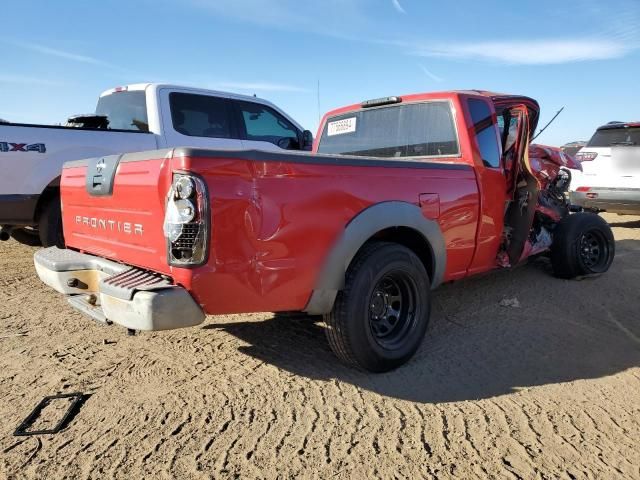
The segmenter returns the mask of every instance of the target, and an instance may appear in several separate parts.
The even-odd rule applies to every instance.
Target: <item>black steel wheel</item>
[[[371,296],[369,314],[369,324],[373,336],[380,346],[384,348],[392,349],[403,342],[408,332],[412,331],[413,325],[416,321],[416,299],[418,295],[416,282],[405,271],[393,271],[383,277],[375,286]]]
[[[421,344],[427,327],[430,313],[430,282],[426,269],[418,257],[409,249],[401,245],[383,242],[366,244],[357,255],[347,270],[344,289],[338,293],[332,312],[324,316],[329,344],[336,355],[344,362],[374,372],[383,372],[396,368],[409,360]]]
[[[607,261],[609,256],[609,246],[607,240],[602,232],[598,230],[590,230],[582,234],[579,247],[581,260],[585,267],[591,270],[601,270],[604,265]]]
[[[615,256],[615,242],[611,229],[604,219],[593,213],[582,212],[569,215],[560,221],[554,232],[554,238],[551,250],[551,260],[555,275],[561,278],[573,278],[579,276],[604,273],[608,270]]]

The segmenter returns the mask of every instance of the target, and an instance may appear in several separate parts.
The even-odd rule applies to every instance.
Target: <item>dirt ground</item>
[[[640,217],[608,216],[617,238],[617,255],[610,273],[576,282],[552,278],[544,258],[525,266],[441,287],[435,294],[434,312],[426,339],[414,360],[398,370],[384,375],[368,375],[338,364],[325,341],[322,324],[299,318],[274,318],[271,313],[208,318],[203,327],[129,337],[122,328],[100,326],[73,310],[62,297],[39,283],[32,265],[33,249],[6,241],[0,248],[0,477],[13,478],[336,478],[340,479],[381,478],[640,478]],[[77,391],[90,395],[68,427],[58,434],[35,437],[13,437],[14,429],[45,395]],[[500,300],[517,298],[521,307],[500,306]]]

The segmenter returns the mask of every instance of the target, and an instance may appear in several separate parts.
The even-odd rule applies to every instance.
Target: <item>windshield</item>
[[[108,129],[114,129],[147,132],[149,131],[146,103],[146,96],[144,91],[129,91],[125,92],[118,92],[101,97],[98,102],[96,109],[96,114],[106,116],[108,120]]]
[[[597,130],[587,145],[589,147],[607,147],[615,145],[640,145],[640,127],[619,127],[617,128],[606,128]]]
[[[457,136],[450,104],[446,101],[431,101],[431,102],[397,105],[379,108],[365,109],[333,117],[326,122],[318,147],[320,153],[374,156],[381,157],[451,156],[458,155],[459,151]]]

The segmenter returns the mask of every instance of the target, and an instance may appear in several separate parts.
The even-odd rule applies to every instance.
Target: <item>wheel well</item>
[[[430,244],[420,232],[408,227],[391,227],[378,232],[368,239],[366,243],[374,241],[383,241],[400,244],[410,249],[422,262],[429,276],[431,282],[433,282],[434,269],[435,269],[433,249]],[[358,252],[362,249],[361,247]]]
[[[48,184],[40,196],[37,203],[34,214],[34,221],[38,221],[44,207],[53,199],[60,196],[60,177],[58,177]]]

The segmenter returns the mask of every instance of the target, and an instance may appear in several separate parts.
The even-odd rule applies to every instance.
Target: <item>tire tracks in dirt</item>
[[[27,336],[0,339],[0,387],[6,396],[0,403],[0,478],[173,478],[177,479],[306,477],[347,479],[356,478],[640,478],[640,363],[638,311],[640,299],[629,297],[640,282],[640,260],[635,250],[640,243],[640,231],[618,227],[615,231],[621,256],[607,276],[573,283],[550,278],[544,262],[440,288],[426,340],[413,361],[397,371],[375,377],[340,365],[326,347],[321,324],[305,319],[273,319],[270,313],[208,318],[204,327],[128,337],[122,329],[99,327],[72,310],[58,295],[43,287],[33,273],[32,249],[9,242],[0,244],[0,296],[2,333],[27,332]],[[75,389],[93,393],[68,427],[57,435],[41,437],[42,446],[12,438],[13,429],[44,395]],[[509,309],[497,305],[505,295],[520,298],[521,309]]]

